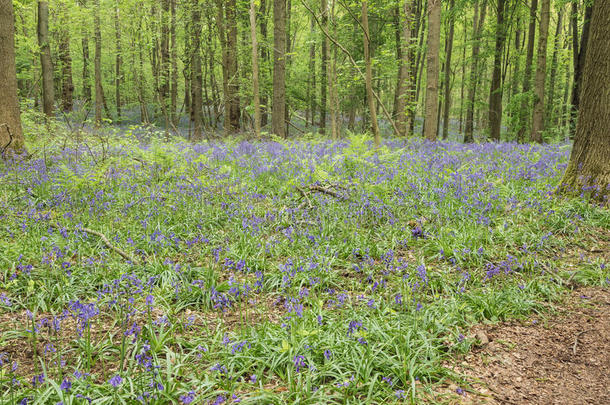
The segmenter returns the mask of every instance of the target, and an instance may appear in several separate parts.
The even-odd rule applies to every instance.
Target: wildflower
[[[179,399],[182,403],[186,405],[190,404],[194,401],[195,397],[195,392],[193,391],[189,391],[188,393],[179,397]]]
[[[257,376],[254,374],[250,376],[250,381],[253,385],[254,384],[257,382]]]
[[[296,370],[297,374],[302,368],[307,367],[305,360],[305,357],[301,355],[296,355],[298,356],[294,356],[293,360]]]
[[[122,384],[123,380],[121,376],[117,374],[109,380],[109,384],[116,388]]]
[[[61,390],[65,392],[69,391],[71,389],[72,385],[71,381],[70,380],[66,378],[67,379],[64,379],[60,386]]]
[[[332,357],[332,353],[331,350],[326,349],[325,351],[324,349],[324,356],[327,360],[331,358]]]

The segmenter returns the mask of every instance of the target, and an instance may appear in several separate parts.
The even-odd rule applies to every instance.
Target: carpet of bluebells
[[[610,213],[579,198],[562,199],[552,195],[569,160],[569,145],[427,143],[420,140],[388,140],[377,150],[362,135],[334,143],[326,140],[208,143],[194,145],[178,140],[139,140],[129,134],[111,141],[82,140],[36,149],[29,160],[0,163],[0,404],[76,404],[395,403],[418,403],[432,397],[436,385],[461,379],[442,364],[477,344],[468,331],[473,324],[522,317],[545,308],[573,283],[608,285],[610,274],[603,257],[585,256],[592,246],[609,241]],[[469,388],[464,382],[453,395],[467,395]]]

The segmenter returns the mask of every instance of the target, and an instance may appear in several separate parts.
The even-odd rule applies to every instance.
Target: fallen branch
[[[575,356],[577,347],[578,342],[578,338],[585,333],[590,331],[593,329],[589,329],[580,332],[576,335],[572,349],[573,349],[573,353]]]
[[[322,194],[326,194],[339,199],[343,199],[346,197],[329,188],[326,188],[319,185],[310,185],[310,190],[322,193]]]
[[[62,229],[73,231],[82,231],[99,237],[106,247],[115,252],[121,256],[125,259],[135,264],[139,262],[126,252],[123,250],[113,245],[107,237],[102,233],[98,231],[91,229],[85,227],[76,229],[77,228],[63,228],[57,224],[51,222],[50,226],[59,230]]]

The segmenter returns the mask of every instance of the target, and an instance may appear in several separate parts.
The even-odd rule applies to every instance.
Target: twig
[[[89,234],[91,234],[99,237],[106,247],[115,252],[121,256],[125,259],[130,261],[135,264],[139,262],[123,250],[113,245],[107,237],[102,233],[98,231],[83,227],[84,228],[72,229],[68,228],[64,228],[64,229],[74,231],[83,231]],[[51,222],[50,226],[57,229],[62,229],[58,224]]]
[[[304,196],[307,201],[309,205],[310,208],[313,208],[313,206],[310,199],[309,198],[308,193],[302,188],[300,186],[296,186],[296,189]]]
[[[577,347],[578,342],[578,338],[585,333],[590,331],[593,329],[589,329],[580,332],[576,335],[572,349],[573,349],[573,353],[575,356]]]
[[[346,197],[342,195],[330,189],[331,188],[327,188],[317,185],[311,185],[309,190],[315,191],[332,196],[333,197],[340,199],[344,199]]]

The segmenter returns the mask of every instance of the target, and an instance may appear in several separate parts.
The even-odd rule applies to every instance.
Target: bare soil
[[[467,384],[449,385],[436,398],[444,402],[463,404],[610,404],[610,288],[582,288],[574,291],[559,311],[545,318],[539,316],[520,322],[516,321],[492,326],[479,326],[473,333],[480,343],[472,352],[450,365],[457,373],[466,376]]]

